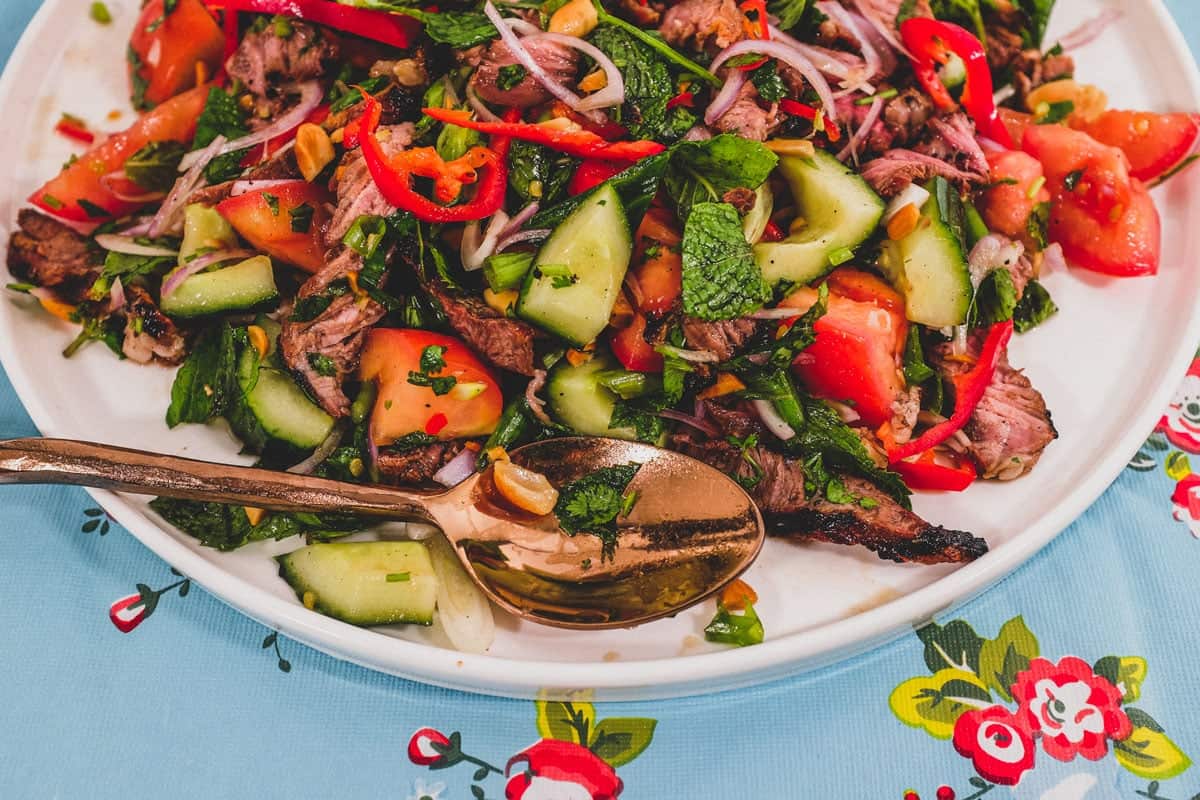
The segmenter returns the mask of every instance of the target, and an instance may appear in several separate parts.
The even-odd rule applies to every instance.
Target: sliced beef
[[[641,28],[650,28],[657,27],[660,23],[663,11],[668,4],[664,2],[645,2],[645,0],[618,0],[613,12]]]
[[[376,464],[384,483],[414,486],[421,486],[433,483],[433,476],[462,450],[465,443],[464,439],[444,442],[436,442],[409,450],[397,451],[385,447],[380,449]]]
[[[756,320],[744,318],[734,320],[709,322],[686,316],[683,322],[683,330],[685,339],[689,348],[715,353],[720,361],[728,360],[738,353],[740,349],[754,337],[760,328]]]
[[[157,360],[166,364],[176,364],[182,361],[186,354],[186,341],[172,320],[162,313],[149,293],[142,287],[133,284],[124,287],[126,324],[122,349],[125,356],[134,361],[145,364]]]
[[[357,368],[366,330],[379,321],[387,311],[371,299],[360,299],[352,294],[345,294],[335,298],[325,310],[313,319],[306,321],[286,320],[282,325],[279,342],[281,356],[289,368],[326,412],[337,418],[348,416],[351,405],[342,388],[344,380]],[[320,375],[311,363],[313,356],[326,356],[333,364],[333,375]]]
[[[781,125],[783,120],[773,103],[769,108],[763,108],[757,91],[751,82],[746,82],[740,90],[737,98],[725,113],[715,120],[712,127],[722,133],[735,133],[744,138],[760,141],[765,141],[771,133]]]
[[[760,444],[745,453],[761,468],[761,475],[739,449],[723,438],[704,439],[690,433],[676,433],[671,440],[675,448],[729,474],[749,480],[760,478],[750,491],[763,516],[770,534],[780,537],[814,539],[840,544],[861,544],[876,552],[881,558],[901,562],[938,563],[959,563],[973,560],[988,551],[986,542],[970,534],[932,525],[902,507],[867,481],[850,476],[842,476],[843,483],[852,494],[875,501],[875,505],[868,509],[859,504],[833,504],[823,497],[807,497],[802,464]],[[737,427],[731,427],[710,404],[709,417],[718,422],[722,435],[738,435],[732,431],[753,429],[744,412]]]
[[[668,43],[676,47],[697,52],[706,51],[713,54],[744,38],[746,34],[743,25],[744,16],[734,0],[682,0],[665,11],[658,31]]]
[[[244,176],[244,180],[253,181],[296,180],[303,179],[296,161],[294,149],[290,149],[271,157],[267,160],[256,165]],[[237,181],[231,181],[205,186],[194,191],[187,197],[186,204],[202,204],[210,207],[215,206],[231,196],[232,189]]]
[[[214,207],[230,197],[235,181],[227,181],[220,183],[202,187],[192,192],[186,199],[186,204],[200,204],[210,207]]]
[[[535,330],[525,322],[504,316],[476,297],[455,294],[435,279],[424,284],[424,288],[443,308],[450,325],[471,347],[496,366],[523,375],[532,377],[534,373],[534,350]]]
[[[987,18],[987,53],[988,61],[994,72],[1011,76],[1015,102],[1018,107],[1024,107],[1025,98],[1034,89],[1048,82],[1071,77],[1075,69],[1074,59],[1066,53],[1044,54],[1038,48],[1026,48],[1024,39],[1020,32],[1023,22],[1018,9],[989,11]]]
[[[1044,55],[1037,48],[1023,51],[1010,66],[1015,92],[1014,98],[1023,107],[1030,92],[1047,83],[1072,77],[1075,70],[1074,58],[1067,54]]]
[[[757,197],[755,190],[743,187],[739,187],[726,192],[721,196],[722,201],[731,205],[737,210],[740,215],[745,215],[752,211],[756,203]]]
[[[861,175],[877,192],[886,197],[893,197],[912,183],[930,180],[937,174],[964,188],[969,187],[972,183],[983,180],[987,174],[967,172],[941,159],[910,150],[897,148],[888,151],[864,165]]]
[[[892,437],[897,444],[907,443],[911,438],[921,410],[921,388],[917,386],[912,386],[900,394],[892,404],[892,416],[889,422]]]
[[[926,93],[912,87],[908,87],[899,92],[896,96],[885,101],[880,118],[894,135],[893,141],[899,146],[906,146],[919,140],[924,133],[926,125],[936,112],[933,102]]]
[[[1002,480],[1016,479],[1031,470],[1044,450],[1058,435],[1043,397],[1022,372],[1011,367],[1005,353],[999,361],[994,377],[963,431],[970,441],[969,452],[978,463],[983,477]],[[950,358],[950,344],[935,348],[933,356],[935,365],[945,376],[950,377],[969,371],[973,364]],[[983,333],[978,331],[969,341],[969,353],[977,355],[982,347]]]
[[[100,251],[92,246],[87,238],[58,221],[31,209],[21,209],[18,214],[18,230],[14,231],[9,241],[8,254],[8,267],[11,274],[18,280],[53,289],[67,302],[78,302],[98,277],[103,260]]]
[[[974,125],[968,117],[960,111],[943,116],[935,117],[928,121],[928,136],[913,149],[953,165],[966,173],[986,177],[989,172],[989,164],[976,138]]]
[[[264,100],[274,100],[277,88],[283,85],[317,78],[323,75],[330,64],[340,57],[339,43],[327,32],[315,26],[293,19],[288,26],[289,34],[281,37],[275,25],[268,25],[260,31],[251,31],[246,34],[225,66],[230,77],[240,80],[252,93]]]
[[[374,182],[360,150],[356,149],[346,152],[330,186],[337,194],[337,207],[333,214],[325,236],[327,246],[334,247],[341,243],[342,238],[358,218],[365,215],[389,216],[396,210],[383,196]],[[380,139],[382,148],[386,155],[394,155],[412,143],[415,129],[411,123],[380,127],[384,134]]]
[[[502,70],[519,63],[504,42],[497,39],[486,48],[471,80],[471,84],[478,96],[486,102],[500,105],[527,108],[547,102],[553,97],[534,76],[527,74],[516,84],[508,88],[502,88],[503,79]],[[526,50],[551,78],[561,84],[572,84],[578,72],[579,62],[577,51],[552,41],[534,40],[525,43]]]

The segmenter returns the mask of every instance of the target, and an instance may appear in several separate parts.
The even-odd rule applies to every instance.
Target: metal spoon
[[[360,485],[301,475],[213,463],[72,440],[28,438],[0,442],[0,484],[69,484],[177,498],[215,501],[282,511],[341,511],[369,517],[435,524],[446,533],[470,576],[493,601],[519,617],[556,627],[587,629],[631,626],[675,613],[713,594],[745,570],[757,555],[766,536],[761,516],[746,492],[727,475],[688,456],[643,444],[600,438],[561,438],[527,445],[511,452],[512,462],[546,475],[559,488],[602,467],[631,463],[642,465],[629,488],[639,495],[629,515],[618,520],[619,538],[613,556],[604,557],[601,539],[587,533],[568,538],[553,515],[537,516],[515,510],[498,497],[490,467],[443,493],[424,493],[374,485]]]

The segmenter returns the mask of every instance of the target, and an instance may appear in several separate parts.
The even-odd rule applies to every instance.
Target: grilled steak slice
[[[1019,10],[993,12],[989,9],[985,14],[987,25],[986,45],[988,62],[995,74],[1011,74],[1015,107],[1024,109],[1026,96],[1034,89],[1046,83],[1072,76],[1075,68],[1074,59],[1066,53],[1044,54],[1038,48],[1026,48],[1024,38],[1019,32],[1023,26]]]
[[[86,238],[60,222],[31,209],[21,209],[18,214],[18,229],[11,236],[8,249],[8,267],[11,274],[19,280],[54,289],[65,301],[78,302],[98,277],[102,263],[100,251],[92,246]]]
[[[147,291],[139,285],[124,286],[126,324],[122,349],[125,356],[134,361],[145,364],[156,360],[168,364],[176,364],[182,361],[186,354],[186,341],[172,320],[163,314]]]
[[[366,330],[380,320],[387,312],[382,306],[369,299],[360,300],[351,293],[338,296],[320,315],[309,321],[288,320],[283,323],[279,339],[280,353],[287,366],[323,409],[335,418],[349,415],[350,403],[342,389],[343,380],[357,368]],[[318,356],[324,356],[332,362],[333,374],[320,374],[311,361]]]
[[[774,105],[765,110],[759,103],[759,95],[752,83],[747,82],[740,90],[737,98],[727,111],[714,121],[712,128],[722,133],[735,133],[745,138],[764,142],[772,132],[781,125],[783,121]]]
[[[336,191],[338,203],[325,235],[326,244],[330,247],[339,245],[343,237],[358,218],[365,215],[389,216],[397,210],[384,198],[373,180],[360,150],[356,149],[346,153],[336,173],[331,189]],[[412,143],[415,129],[411,122],[398,125],[380,127],[383,134],[381,141],[382,148],[388,156],[396,154]]]
[[[524,322],[503,316],[478,298],[453,294],[439,281],[434,280],[424,284],[424,288],[443,308],[451,327],[475,350],[494,365],[519,374],[532,377],[534,373],[534,350],[535,330]]]
[[[247,88],[261,99],[274,99],[275,87],[323,76],[328,65],[338,59],[340,48],[338,42],[325,31],[307,23],[289,19],[288,34],[282,37],[276,25],[269,25],[260,31],[251,31],[246,34],[225,66],[230,77],[240,80]]]
[[[544,103],[552,99],[551,95],[533,75],[525,74],[519,82],[505,89],[500,85],[503,70],[518,63],[506,44],[498,39],[491,43],[483,53],[477,68],[471,79],[471,84],[478,96],[486,102],[499,105],[527,108]],[[578,71],[579,61],[576,51],[555,42],[534,40],[525,44],[526,49],[537,64],[559,84],[573,84]]]
[[[737,354],[743,346],[755,336],[759,328],[758,323],[754,320],[745,318],[723,321],[709,322],[686,316],[683,322],[684,337],[689,348],[715,353],[720,361],[728,360]]]
[[[707,51],[713,54],[746,37],[742,22],[743,17],[734,0],[683,0],[670,7],[663,15],[659,32],[668,43],[678,48],[696,51]]]
[[[466,440],[453,440],[445,442],[436,442],[413,449],[402,451],[381,448],[376,463],[384,483],[414,486],[426,485],[433,482],[433,476],[446,464],[462,451]]]
[[[892,149],[864,165],[860,176],[884,197],[893,197],[913,182],[923,182],[939,175],[962,187],[968,187],[974,182],[983,180],[987,173],[974,173],[965,171],[941,159],[906,149]]]
[[[984,478],[1007,480],[1018,478],[1031,470],[1044,450],[1058,435],[1043,397],[1023,373],[1010,367],[1006,352],[998,363],[995,375],[963,431],[970,441],[969,452],[978,463]],[[949,344],[936,347],[933,356],[937,367],[947,378],[968,371],[972,365],[958,360],[949,360],[950,348]],[[971,353],[978,354],[982,346],[982,333],[978,332],[969,341]]]
[[[976,138],[974,125],[966,115],[960,112],[932,118],[928,122],[929,137],[913,148],[917,151],[949,163],[968,173],[987,177],[989,170],[989,164]]]
[[[705,401],[706,419],[718,429],[721,438],[706,439],[692,431],[677,433],[672,437],[673,447],[744,481],[759,480],[749,491],[756,502],[772,535],[791,538],[809,538],[840,544],[862,544],[884,559],[902,562],[937,563],[958,563],[973,560],[987,551],[986,542],[968,533],[931,525],[865,480],[847,474],[840,477],[849,493],[875,501],[870,510],[859,504],[833,504],[822,496],[807,497],[803,464],[761,444],[771,437],[747,408]],[[744,454],[725,437],[743,438],[757,432],[760,443]]]

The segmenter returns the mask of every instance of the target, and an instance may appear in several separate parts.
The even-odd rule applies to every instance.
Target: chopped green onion
[[[8,283],[5,288],[9,290],[24,293],[29,293],[32,289],[36,288],[34,284],[28,283]]]
[[[848,247],[843,247],[837,249],[830,253],[828,259],[830,264],[835,267],[847,262],[851,260],[854,256],[853,250]]]
[[[485,260],[483,271],[485,279],[492,291],[497,293],[516,288],[520,286],[532,265],[534,254],[529,253],[514,252],[495,254]]]
[[[103,25],[109,25],[112,21],[111,13],[105,3],[98,0],[90,5],[89,15],[92,20]]]
[[[889,99],[898,95],[899,91],[893,87],[874,95],[861,98],[855,101],[855,106],[865,106],[870,105],[876,100],[882,100]]]
[[[623,496],[619,516],[626,517],[630,514],[640,497],[640,493],[635,490],[630,490]]]
[[[1031,185],[1026,194],[1027,198],[1031,200],[1035,199],[1039,192],[1045,184],[1046,180],[1044,176],[1039,176]]]
[[[764,628],[752,605],[748,604],[742,615],[731,613],[723,604],[719,603],[717,612],[705,630],[705,639],[711,642],[744,646],[762,643],[764,636]]]
[[[345,245],[365,258],[372,256],[387,232],[386,220],[382,216],[368,215],[363,215],[358,217],[347,231],[342,240]]]
[[[401,572],[397,573],[390,573],[386,575],[386,580],[388,583],[401,582],[405,582],[410,580],[411,576],[410,572]]]
[[[636,398],[657,391],[661,388],[661,384],[654,376],[643,373],[617,369],[602,371],[596,374],[596,379],[600,385],[610,390],[625,400]]]
[[[45,192],[42,196],[42,200],[45,205],[54,210],[60,210],[64,207],[64,203],[57,198]]]

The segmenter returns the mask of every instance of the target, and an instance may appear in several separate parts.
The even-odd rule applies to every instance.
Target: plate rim
[[[121,495],[106,490],[86,489],[99,504],[151,551],[201,585],[211,595],[249,617],[330,656],[371,669],[433,685],[489,695],[522,698],[590,690],[603,700],[639,700],[689,696],[714,688],[723,692],[815,669],[882,645],[915,624],[969,601],[1025,563],[1087,511],[1118,476],[1152,430],[1195,353],[1195,343],[1200,340],[1200,304],[1195,302],[1162,374],[1137,413],[1106,456],[1071,495],[1073,503],[1060,505],[998,551],[993,551],[926,586],[867,611],[745,649],[622,662],[567,662],[528,660],[460,652],[387,636],[322,616],[228,572],[175,538]],[[0,107],[8,107],[16,86],[17,66],[26,60],[66,0],[44,2],[22,34],[0,77]],[[15,342],[0,340],[0,360],[23,407],[44,436],[56,427],[14,350]],[[1200,71],[1189,45],[1163,0],[1141,0],[1141,5],[1153,15],[1173,56],[1189,66],[1184,83],[1200,109]]]

